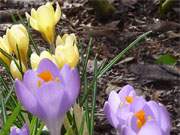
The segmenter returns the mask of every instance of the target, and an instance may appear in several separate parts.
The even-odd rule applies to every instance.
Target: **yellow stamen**
[[[132,96],[128,96],[125,98],[127,102],[131,104],[133,101],[133,97]]]
[[[38,77],[39,77],[46,82],[51,81],[53,80],[53,76],[50,71],[46,70],[47,71],[44,71],[39,74],[38,73]]]
[[[39,88],[42,84],[42,83],[39,79],[38,81],[38,84],[37,84]]]
[[[138,111],[135,115],[135,116],[137,119],[137,127],[140,128],[144,125],[146,121],[145,116],[145,112],[142,110]]]
[[[55,79],[56,82],[60,82],[60,80],[57,76]]]

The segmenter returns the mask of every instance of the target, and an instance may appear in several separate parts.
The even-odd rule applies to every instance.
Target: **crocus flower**
[[[15,62],[13,59],[10,64],[10,65],[9,69],[10,67],[10,71],[14,79],[15,77],[15,79],[18,78],[20,80],[22,80],[22,74],[20,70],[22,68],[22,72],[25,72],[26,70],[26,68],[24,64],[22,62],[21,65],[22,67],[20,67],[20,63],[19,60],[16,60],[16,63]],[[19,69],[16,64],[17,63],[19,67]]]
[[[122,90],[118,93],[117,93],[114,91],[111,92],[109,96],[108,101],[105,102],[104,107],[104,112],[108,120],[113,127],[117,129],[118,128],[122,125],[126,123],[126,120],[129,116],[130,108],[129,104],[132,104],[134,101],[136,97],[136,94],[132,86],[128,85],[127,85],[122,88]]]
[[[51,54],[51,53],[47,51],[42,51],[44,52],[41,52],[40,56],[38,55],[34,52],[31,54],[30,60],[32,69],[37,69],[37,68],[39,64],[42,59],[46,58],[50,60],[56,64],[57,65],[55,58],[55,56]]]
[[[166,109],[162,104],[154,102],[155,101],[149,101],[148,103],[147,101],[141,109],[139,109],[139,104],[140,102],[136,104],[134,104],[134,109],[135,109],[131,116],[128,120],[128,124],[126,125],[122,125],[124,126],[122,130],[122,135],[130,135],[128,134],[135,135],[170,135],[170,129],[171,127],[169,115]]]
[[[71,66],[72,68],[76,66],[79,61],[79,54],[77,46],[76,47],[77,42],[75,34],[64,34],[62,38],[59,36],[57,37],[56,42],[56,46],[57,46],[55,50],[55,56],[57,63],[60,68],[65,64],[67,64]]]
[[[111,92],[109,96],[108,101],[105,102],[104,109],[105,114],[108,120],[113,127],[116,128],[120,135],[169,135],[170,133],[170,122],[168,113],[164,106],[153,101],[151,101],[147,102],[143,97],[139,96],[137,96],[134,90],[130,85],[126,85],[118,94],[114,91]]]
[[[15,25],[11,25],[13,26],[9,29],[7,29],[6,36],[7,34],[9,44],[12,49],[12,50],[16,55],[17,59],[19,55],[18,56],[18,51],[19,49],[20,58],[21,56],[21,61],[25,63],[23,64],[26,64],[27,58],[27,54],[29,46],[29,38],[28,33],[25,27],[21,24],[17,24]],[[17,48],[18,46],[18,50]]]
[[[55,12],[51,2],[48,2],[44,5],[40,6],[37,10],[33,9],[31,11],[31,17],[27,12],[26,15],[30,22],[31,27],[36,30],[40,32],[43,37],[48,43],[52,45],[54,42],[55,30],[55,26],[58,22],[60,18],[61,14],[61,10],[59,5],[57,1],[56,6],[56,10]]]
[[[26,124],[20,129],[15,126],[11,127],[10,135],[29,135],[29,130],[27,125]]]
[[[11,47],[10,47],[8,42],[7,37],[5,34],[3,37],[0,37],[0,48],[4,51],[10,55],[11,55],[12,51]],[[0,57],[9,67],[10,61],[5,55],[0,52]]]
[[[38,117],[45,122],[51,134],[52,135],[60,135],[60,131],[63,121],[65,114],[75,102],[76,99],[79,93],[80,85],[80,80],[77,68],[75,68],[71,69],[68,65],[64,65],[61,70],[51,61],[48,59],[43,59],[39,64],[37,69],[36,71],[32,70],[29,70],[25,73],[22,81],[16,80],[15,83],[16,90],[16,94],[18,98],[23,105],[25,109],[32,113],[34,115]]]

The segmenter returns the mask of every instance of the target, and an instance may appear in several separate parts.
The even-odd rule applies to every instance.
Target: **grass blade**
[[[141,35],[134,41],[121,52],[115,57],[102,69],[98,75],[98,79],[99,78],[106,72],[116,63],[121,59],[123,55],[129,51],[130,49],[136,45],[141,41],[148,35],[153,32],[151,31],[149,31]]]
[[[15,121],[17,117],[21,110],[21,106],[19,103],[14,110],[11,115],[8,119],[6,123],[3,127],[2,131],[1,131],[0,135],[8,135],[9,131],[11,127]]]
[[[93,88],[92,102],[91,117],[91,126],[90,135],[93,135],[94,133],[94,117],[96,102],[96,97],[97,83],[97,60],[95,56],[94,65],[94,77],[93,81],[94,79],[93,83],[94,81]]]

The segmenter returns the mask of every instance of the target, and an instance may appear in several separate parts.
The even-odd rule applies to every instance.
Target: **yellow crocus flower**
[[[14,79],[16,79],[16,78],[20,80],[22,80],[22,75],[19,69],[15,63],[13,59],[10,64],[10,71]],[[21,62],[22,67],[22,71],[25,72],[26,70],[26,68],[24,64],[22,63]],[[20,68],[20,64],[19,60],[16,60],[16,61]]]
[[[58,22],[60,18],[61,14],[61,10],[59,5],[57,1],[56,5],[56,9],[55,12],[51,2],[48,2],[44,5],[40,6],[37,10],[33,9],[31,11],[31,17],[27,12],[26,15],[27,18],[30,22],[30,24],[32,28],[40,32],[42,36],[48,43],[52,45],[54,42],[55,30],[55,26]]]
[[[18,47],[21,59],[22,62],[26,63],[27,58],[27,54],[29,46],[29,38],[28,33],[25,27],[21,24],[17,24],[15,25],[11,25],[13,26],[9,29],[7,29],[6,36],[7,34],[9,44],[12,49],[12,50],[16,55],[17,59],[18,58],[18,54],[17,45]]]
[[[42,51],[44,52],[41,52],[40,56],[35,53],[35,52],[31,54],[30,60],[32,69],[37,69],[38,66],[40,61],[45,58],[49,59],[50,60],[56,64],[55,56],[51,54],[47,51]]]
[[[12,51],[12,49],[10,47],[8,42],[7,37],[5,34],[3,37],[0,37],[0,48],[4,51],[10,55],[11,55]],[[5,55],[0,52],[0,57],[3,61],[4,62],[9,66],[10,65],[10,61]]]
[[[62,38],[59,36],[57,37],[56,42],[56,46],[57,46],[55,50],[55,55],[56,61],[59,67],[59,68],[63,67],[64,64],[67,64],[71,66],[71,68],[77,67],[76,66],[79,61],[79,54],[77,46],[76,47],[77,42],[75,34],[64,34]]]

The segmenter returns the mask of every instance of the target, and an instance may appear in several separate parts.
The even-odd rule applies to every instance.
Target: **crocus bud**
[[[76,67],[77,64],[79,60],[79,54],[78,49],[76,45],[77,43],[76,36],[73,34],[66,34],[61,38],[62,37],[58,36],[56,42],[56,46],[57,46],[55,50],[55,56],[57,63],[60,68],[65,64],[67,64],[72,68]]]
[[[48,2],[44,5],[40,6],[37,10],[33,9],[31,11],[31,17],[27,12],[26,15],[27,18],[30,22],[30,24],[32,28],[38,31],[42,34],[42,36],[49,44],[53,44],[54,42],[55,30],[55,26],[59,20],[61,15],[61,10],[59,5],[57,1],[56,5],[56,9],[54,12],[54,9],[52,5],[53,3]]]
[[[10,71],[12,75],[15,79],[18,78],[20,80],[22,80],[22,73],[20,71],[20,67],[21,69],[19,60],[16,60],[16,63],[15,63],[13,59],[10,64]],[[22,68],[22,72],[25,72],[26,70],[26,68],[24,64],[22,62],[21,64]],[[16,64],[17,63],[19,67],[19,69]]]
[[[50,60],[55,64],[58,65],[56,63],[55,56],[51,54],[47,51],[43,51],[40,55],[39,57],[36,53],[32,53],[30,59],[32,69],[37,69],[38,66],[40,61],[45,58],[46,58]]]
[[[7,53],[11,55],[12,51],[12,50],[9,45],[7,38],[7,36],[5,35],[2,37],[0,37],[0,48]],[[10,62],[10,61],[5,55],[0,52],[0,57],[3,61],[4,62],[9,66]]]
[[[21,24],[15,24],[17,25],[13,25],[10,29],[7,29],[7,33],[6,33],[7,35],[9,44],[12,49],[12,50],[16,55],[17,58],[18,56],[18,50],[19,50],[20,55],[21,59],[21,62],[22,60],[25,64],[26,63],[27,55],[29,44],[29,38],[28,33],[25,27]],[[18,47],[18,49],[16,48]]]
[[[10,135],[29,135],[29,130],[27,125],[26,124],[20,129],[15,126],[11,127]]]

